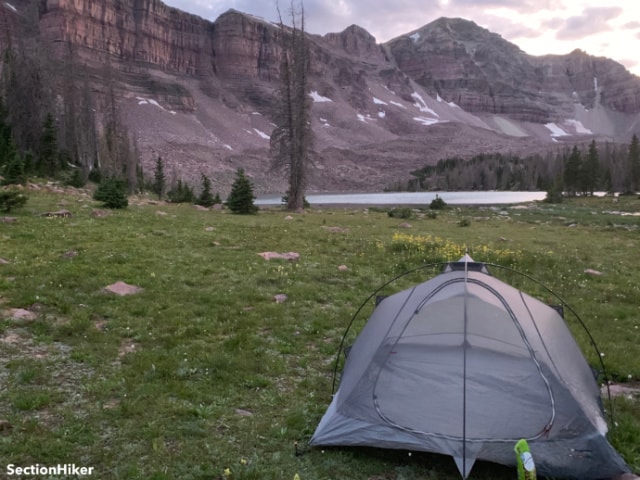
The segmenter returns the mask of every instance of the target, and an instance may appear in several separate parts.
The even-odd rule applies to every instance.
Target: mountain
[[[579,49],[568,55],[531,56],[497,35],[467,20],[442,18],[383,44],[357,25],[324,36],[308,35],[311,51],[312,124],[315,134],[315,165],[310,187],[314,190],[380,190],[408,176],[408,172],[452,155],[464,157],[487,152],[529,153],[595,138],[625,141],[640,128],[640,79],[612,60],[590,56]],[[9,0],[0,2],[0,46],[24,46],[33,40],[58,67],[50,81],[62,98],[65,75],[89,83],[99,125],[107,113],[109,95],[116,95],[120,115],[137,144],[145,171],[152,172],[158,155],[166,162],[168,177],[198,183],[202,172],[212,179],[214,190],[228,191],[235,169],[241,165],[253,180],[258,192],[285,192],[283,176],[271,171],[268,150],[278,83],[282,33],[276,24],[231,9],[212,22],[170,7],[157,0],[46,0]],[[76,77],[66,65],[76,65]]]

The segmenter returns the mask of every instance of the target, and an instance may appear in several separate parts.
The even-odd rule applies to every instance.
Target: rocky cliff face
[[[105,1],[79,0],[47,0],[40,17],[39,28],[44,38],[53,45],[71,45],[82,61],[103,63],[108,61],[135,64],[138,68],[147,65],[177,74],[188,75],[206,75],[212,71],[212,25],[203,19],[169,7],[158,0],[117,0]]]
[[[444,157],[490,151],[527,152],[546,148],[556,141],[576,142],[601,134],[625,139],[640,128],[640,80],[611,59],[593,57],[577,50],[569,55],[532,57],[495,34],[466,20],[444,18],[380,46],[368,32],[354,25],[337,34],[310,35],[312,119],[316,140],[317,166],[311,187],[333,190],[339,189],[378,190],[398,180],[398,176]],[[123,117],[137,140],[146,170],[151,172],[158,154],[171,164],[172,176],[197,182],[201,172],[209,174],[217,185],[228,185],[236,167],[243,166],[261,190],[283,190],[282,180],[270,172],[268,152],[282,50],[282,33],[276,25],[231,9],[213,23],[165,5],[159,0],[11,0],[0,3],[0,48],[33,37],[56,58],[72,58],[88,72],[98,111],[109,87],[116,89]],[[464,141],[451,141],[460,131]],[[544,124],[555,122],[552,131]]]
[[[442,18],[412,33],[388,42],[387,47],[399,68],[431,93],[456,103],[467,111],[505,115],[520,120],[544,123],[572,114],[577,103],[588,109],[601,105],[616,111],[628,113],[640,113],[640,80],[626,71],[622,65],[605,58],[597,58],[577,50],[568,55],[536,57],[530,56],[499,36],[467,20]]]

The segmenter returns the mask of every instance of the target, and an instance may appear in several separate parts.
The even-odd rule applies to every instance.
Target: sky
[[[587,0],[304,0],[305,28],[308,32],[321,35],[332,32],[338,32],[355,23],[376,37],[378,44],[411,32],[440,17],[456,17],[468,19],[510,41],[530,55],[565,54],[578,48],[592,55],[608,57],[623,64],[633,73],[640,76],[640,0],[597,1]],[[220,15],[231,8],[272,21],[277,19],[276,0],[163,0],[166,4],[213,21]],[[280,6],[284,18],[293,1],[297,5],[300,0],[280,0]]]

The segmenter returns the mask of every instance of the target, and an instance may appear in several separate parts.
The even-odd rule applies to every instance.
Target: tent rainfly
[[[310,442],[312,446],[363,446],[439,453],[452,456],[463,478],[467,478],[474,463],[478,459],[516,467],[514,446],[521,438],[528,441],[539,475],[566,479],[593,480],[613,477],[631,471],[606,438],[607,426],[603,413],[599,387],[589,366],[557,309],[551,307],[492,276],[486,266],[465,255],[460,261],[447,264],[440,274],[428,281],[383,299],[376,307],[348,353],[339,387]]]

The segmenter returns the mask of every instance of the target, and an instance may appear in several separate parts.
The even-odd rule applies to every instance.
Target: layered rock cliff
[[[598,136],[627,139],[640,128],[640,79],[612,60],[593,57],[578,50],[563,56],[532,57],[501,37],[466,20],[443,18],[380,46],[370,34],[356,25],[324,36],[310,35],[312,116],[317,157],[312,187],[324,189],[382,189],[410,171],[447,156],[492,151],[526,152],[547,148],[557,141],[576,142]],[[283,181],[270,171],[268,148],[277,93],[283,34],[276,24],[231,9],[212,22],[165,5],[159,0],[12,0],[0,3],[0,47],[15,45],[29,38],[36,38],[42,50],[59,59],[72,59],[89,80],[99,115],[109,91],[116,91],[123,119],[136,139],[147,171],[151,171],[158,154],[171,164],[172,176],[198,181],[200,173],[208,173],[220,185],[227,184],[238,165],[255,177],[259,190],[281,190]]]
[[[632,75],[621,65],[609,59],[593,57],[577,49],[569,55],[530,56],[498,35],[483,28],[468,20],[441,18],[416,31],[388,42],[386,46],[399,68],[432,94],[455,102],[467,111],[505,115],[520,120],[543,123],[573,114],[575,103],[592,110],[598,104],[622,113],[640,113],[640,79]]]

